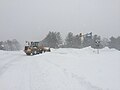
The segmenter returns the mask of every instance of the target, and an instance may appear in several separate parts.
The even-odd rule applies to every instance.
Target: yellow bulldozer
[[[47,51],[48,52],[52,51],[49,49],[51,48],[46,48],[42,45],[43,46],[39,46],[39,42],[30,42],[32,43],[26,42],[25,48],[24,49],[24,53],[25,51],[26,55],[33,55],[40,54]]]

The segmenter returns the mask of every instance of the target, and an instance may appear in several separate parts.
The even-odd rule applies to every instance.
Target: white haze
[[[93,34],[97,34],[103,36],[103,37],[118,36],[120,35],[120,0],[0,0],[0,40],[14,39],[15,38],[20,41],[31,40],[42,40],[49,31],[58,31],[65,35],[69,32],[73,32],[75,34],[82,32],[82,33],[93,32]]]

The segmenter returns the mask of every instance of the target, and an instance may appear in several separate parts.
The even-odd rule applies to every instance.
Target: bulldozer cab
[[[38,47],[39,43],[40,42],[31,42],[31,46],[34,47]]]

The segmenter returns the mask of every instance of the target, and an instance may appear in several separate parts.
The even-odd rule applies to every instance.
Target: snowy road
[[[120,56],[120,52],[115,50],[103,49],[100,54],[96,54],[94,50],[90,48],[87,48],[82,50],[76,49],[62,49],[52,50],[52,52],[48,53],[41,54],[33,56],[26,56],[23,51],[17,52],[0,51],[0,90],[120,90],[120,62],[119,60]]]

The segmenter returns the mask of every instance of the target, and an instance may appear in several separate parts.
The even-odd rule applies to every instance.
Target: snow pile
[[[95,50],[89,47],[88,48],[80,49],[71,49],[73,48],[65,49],[52,49],[52,52],[50,52],[33,56],[26,56],[23,51],[17,52],[10,52],[0,51],[0,90],[120,90],[120,62],[119,57],[120,59],[120,52],[116,50],[107,48],[100,50],[100,54],[97,54]]]

